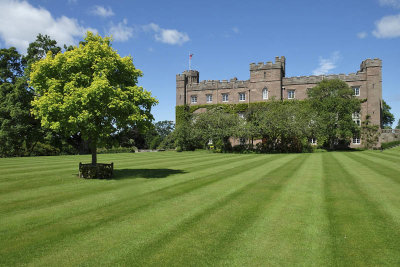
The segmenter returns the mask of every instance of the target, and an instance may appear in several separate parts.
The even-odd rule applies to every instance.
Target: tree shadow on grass
[[[181,174],[186,173],[186,172],[182,170],[168,169],[116,169],[114,171],[112,179],[117,180],[127,179],[142,178],[150,179],[155,178],[165,178],[168,176],[176,174]]]

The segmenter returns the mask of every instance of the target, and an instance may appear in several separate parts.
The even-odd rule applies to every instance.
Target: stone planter
[[[95,165],[89,164],[85,164],[79,163],[79,176],[80,178],[93,179],[108,179],[112,178],[113,172],[113,163],[109,164],[99,163]]]

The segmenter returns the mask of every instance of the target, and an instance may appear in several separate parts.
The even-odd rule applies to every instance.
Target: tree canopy
[[[395,119],[394,115],[390,112],[391,108],[383,99],[382,102],[382,126],[385,128],[391,128],[393,123],[394,123]]]
[[[38,122],[34,120],[30,113],[31,101],[33,98],[33,93],[27,87],[27,83],[24,74],[25,63],[22,57],[14,47],[7,49],[0,49],[0,144],[0,156],[21,156],[30,151],[37,138],[37,134]]]
[[[361,106],[360,100],[359,100],[353,96],[353,91],[345,82],[338,79],[333,79],[331,80],[325,79],[316,86],[308,90],[308,95],[312,108],[316,112],[315,121],[318,125],[315,129],[319,129],[316,134],[319,142],[326,143],[329,148],[333,148],[336,142],[345,142],[354,136],[359,131],[359,127],[354,122],[351,115],[356,112],[360,112]]]
[[[111,134],[129,125],[143,126],[154,119],[150,109],[158,102],[149,92],[137,85],[138,79],[143,73],[134,67],[132,56],[122,57],[111,46],[111,37],[102,37],[89,32],[79,47],[53,56],[50,50],[46,57],[33,64],[30,76],[30,84],[35,90],[32,113],[41,120],[42,126],[71,135],[79,132],[85,140],[90,140],[93,164],[97,163],[96,152],[97,145],[105,142]]]

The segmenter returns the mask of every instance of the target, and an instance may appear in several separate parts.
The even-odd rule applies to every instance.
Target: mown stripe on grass
[[[63,211],[67,208],[72,208],[68,213],[71,217],[76,216],[82,213],[93,212],[104,206],[106,207],[112,205],[124,205],[123,203],[128,200],[133,200],[137,197],[140,198],[149,194],[157,194],[165,190],[169,190],[173,189],[177,186],[184,186],[193,182],[212,182],[216,180],[214,176],[227,171],[231,171],[232,167],[241,168],[241,166],[256,157],[254,154],[252,157],[246,157],[249,159],[238,158],[234,161],[229,161],[225,160],[223,164],[217,163],[219,172],[211,174],[208,172],[199,172],[204,174],[195,177],[197,178],[192,180],[193,174],[189,172],[183,175],[179,175],[179,179],[169,179],[157,184],[157,188],[150,187],[149,191],[142,192],[137,189],[135,194],[126,194],[120,193],[131,190],[131,187],[137,187],[137,183],[127,184],[123,183],[115,191],[109,192],[105,192],[93,195],[84,195],[79,199],[69,199],[67,203],[63,203],[44,207],[46,208],[39,208],[33,207],[25,212],[13,214],[9,214],[3,222],[6,224],[17,225],[21,221],[29,223],[30,227],[35,227],[37,220],[42,223],[46,222],[45,217],[49,210],[53,210],[51,220],[52,221],[60,216],[64,214],[58,214],[57,211]],[[106,198],[109,194],[122,195],[124,196],[107,202],[99,201],[99,198]],[[81,202],[86,204],[84,208],[80,210],[78,214],[74,213],[74,207],[78,206]],[[94,205],[89,205],[91,199],[94,199]],[[112,183],[117,183],[120,181],[108,181]],[[97,182],[94,180],[86,180],[89,182]],[[107,181],[98,181],[101,183],[107,183]],[[0,221],[0,230],[3,223]],[[61,207],[64,209],[57,209]]]
[[[361,190],[365,191],[372,200],[387,214],[391,216],[393,221],[397,224],[400,230],[400,205],[399,207],[400,199],[400,185],[391,179],[376,172],[371,172],[370,168],[366,168],[361,163],[356,160],[351,158],[346,154],[342,154],[344,157],[337,157],[337,158],[344,168],[353,176],[355,181],[359,186]]]
[[[3,171],[0,177],[0,181],[6,181],[10,180],[13,181],[18,178],[26,179],[30,177],[35,178],[38,174],[42,174],[51,173],[52,170],[63,169],[74,167],[77,174],[78,170],[79,161],[75,161],[65,162],[61,159],[59,161],[45,164],[41,164],[40,166],[32,167],[22,165],[18,168],[12,168],[7,171]],[[154,164],[154,158],[150,158],[142,159],[144,158],[134,157],[133,154],[131,158],[118,159],[118,162],[115,162],[116,168],[120,165],[125,165],[129,163],[135,166],[140,166],[145,165]],[[169,158],[158,159],[158,164],[165,162],[170,163],[172,158],[172,161],[178,162],[182,161],[183,162],[191,161],[193,155],[188,155],[190,156],[184,158],[180,157],[175,158],[172,156]],[[205,159],[209,158],[214,154],[203,154],[200,156],[196,157],[197,160]],[[21,173],[23,176],[18,177]],[[111,162],[109,159],[107,162]],[[29,170],[29,173],[26,171]]]
[[[138,250],[154,239],[174,228],[181,222],[203,210],[217,201],[257,179],[259,175],[254,176],[254,174],[263,173],[269,169],[273,169],[283,164],[290,159],[295,157],[295,155],[286,155],[276,160],[271,160],[264,156],[260,155],[255,156],[260,159],[265,158],[265,163],[259,165],[256,169],[252,168],[240,173],[230,175],[228,179],[222,179],[211,185],[206,187],[202,187],[187,194],[183,194],[174,198],[168,200],[155,203],[151,208],[138,211],[133,214],[118,221],[95,228],[90,231],[64,239],[53,246],[54,250],[47,255],[44,255],[38,262],[54,263],[58,260],[67,258],[74,264],[82,264],[93,265],[104,264],[108,265],[115,264],[120,265],[124,263],[115,263],[112,259],[118,259],[123,260],[125,254]],[[86,252],[81,256],[94,261],[75,260],[76,254],[71,250],[65,251],[66,247],[74,247],[74,251],[80,251],[88,246],[95,246],[97,251]],[[219,168],[212,168],[209,173],[216,172]]]
[[[246,171],[243,165],[252,168],[259,166],[267,157],[257,157],[251,161],[242,161],[240,165],[230,169],[215,174],[211,174],[200,179],[195,179],[176,185],[151,192],[140,197],[129,199],[119,199],[111,204],[103,207],[86,210],[71,217],[67,216],[66,218],[61,217],[54,221],[49,221],[45,224],[30,228],[20,232],[18,238],[12,240],[5,238],[10,243],[8,247],[2,250],[0,254],[12,254],[16,257],[26,257],[26,254],[21,255],[21,249],[26,252],[29,251],[33,254],[39,243],[40,245],[49,245],[71,234],[79,234],[93,229],[102,225],[118,221],[140,210],[147,209],[160,201],[165,201],[191,192],[200,188],[211,184],[223,179],[228,179],[230,175],[238,174]],[[280,156],[276,156],[270,161],[277,160]],[[82,225],[82,221],[89,222]],[[16,235],[11,233],[10,237]],[[46,235],[42,234],[46,231]]]
[[[10,192],[10,193],[0,195],[5,199],[0,201],[0,211],[5,213],[10,212],[15,213],[22,210],[30,209],[34,206],[36,210],[44,207],[48,208],[63,202],[70,202],[82,198],[90,198],[94,195],[106,192],[106,193],[126,187],[130,182],[128,176],[126,179],[118,181],[100,181],[100,183],[93,183],[89,180],[83,180],[88,182],[86,183],[66,183],[49,186],[45,186],[38,189],[37,188]],[[218,166],[222,168],[227,165],[240,161],[243,161],[243,158],[238,155],[229,159],[229,161],[223,158],[197,161],[195,163],[191,162],[185,165],[179,163],[179,167],[185,169],[190,167],[190,172],[197,172],[205,169],[205,167],[209,168]],[[138,181],[135,181],[135,187],[147,181],[143,179],[139,179]],[[187,176],[192,175],[188,172],[182,171]],[[33,195],[29,194],[32,192],[37,193]],[[185,175],[179,177],[184,179]],[[132,172],[136,171],[132,168]],[[139,177],[131,177],[134,178],[141,178]]]
[[[16,191],[21,191],[21,189],[33,190],[47,185],[64,184],[68,181],[64,180],[66,179],[71,182],[75,181],[71,179],[77,178],[78,168],[77,166],[66,166],[60,170],[56,173],[47,167],[47,170],[32,172],[28,174],[21,176],[17,178],[11,177],[7,179],[12,181],[0,182],[0,193],[6,193]],[[179,167],[181,165],[188,162],[193,165],[193,163],[191,159],[172,160],[169,165],[172,166],[175,161]],[[128,166],[128,162],[118,162],[116,170],[123,168]],[[212,158],[206,156],[204,157],[200,157],[198,162],[204,161],[209,162],[213,160]],[[150,162],[147,164],[140,164],[141,167],[145,167],[154,165],[154,162]],[[50,174],[53,179],[49,179]],[[137,166],[135,162],[134,166]]]
[[[329,221],[325,214],[323,188],[322,153],[315,153],[308,156],[307,160],[297,169],[289,183],[275,199],[259,213],[259,218],[253,226],[246,231],[240,234],[240,238],[221,251],[221,259],[217,265],[232,266],[326,266],[330,264],[332,256],[328,245],[330,238],[328,227]]]
[[[343,156],[339,153],[325,153],[323,158],[326,212],[330,223],[331,243],[333,254],[333,260],[332,265],[340,266],[345,265],[351,266],[356,265],[368,266],[387,265],[394,265],[399,263],[400,257],[398,239],[398,229],[393,226],[393,222],[388,215],[384,213],[368,195],[360,189],[353,176],[347,172],[336,158]]]
[[[27,188],[27,189],[17,186],[18,190],[7,192],[5,194],[16,193],[20,192],[24,194],[30,191],[47,190],[52,190],[52,187],[57,187],[61,184],[65,185],[70,182],[76,182],[82,185],[92,186],[95,184],[102,185],[105,183],[109,185],[110,181],[92,180],[77,179],[77,177],[72,177],[65,173],[61,173],[65,179],[55,180],[57,179],[49,179],[49,175],[34,179],[26,183],[30,184],[35,181],[41,188]],[[186,161],[180,160],[171,160],[168,169],[175,170],[178,166],[178,170],[186,171],[183,169],[187,168],[191,170],[203,167],[204,166],[210,164],[210,162],[219,162],[227,160],[227,159],[221,157],[216,159],[211,157],[205,157],[195,161],[191,160]],[[118,162],[116,170],[116,176],[118,176],[118,171],[128,169],[126,168],[133,165],[129,163],[124,163]],[[151,167],[155,166],[159,168],[160,167],[159,163],[154,161],[150,164],[143,165],[145,164],[137,165],[135,161],[132,171],[138,169],[137,166],[144,167]],[[238,158],[238,156],[230,158],[234,160]],[[7,195],[7,199],[11,197],[10,195]],[[117,180],[122,177],[116,177]],[[47,181],[42,183],[42,180]],[[140,179],[140,176],[136,177]],[[0,185],[4,186],[4,184],[0,184]],[[5,191],[8,188],[4,188]],[[113,181],[114,179],[110,180]],[[5,196],[4,194],[1,195]]]
[[[391,163],[387,162],[386,162],[376,158],[371,158],[367,156],[368,158],[365,157],[358,154],[352,153],[346,153],[346,157],[347,156],[355,160],[361,164],[365,167],[378,174],[378,175],[382,175],[389,178],[398,183],[400,183],[400,168],[392,168],[396,166]]]
[[[400,164],[400,157],[398,156],[396,157],[392,156],[382,153],[374,151],[365,151],[362,153],[373,157],[374,157],[382,159],[395,163]]]
[[[220,257],[221,250],[236,240],[241,232],[246,230],[249,227],[257,220],[259,213],[286,185],[288,181],[299,167],[303,164],[305,157],[297,156],[296,158],[281,166],[270,171],[266,170],[257,174],[258,178],[253,182],[240,189],[235,191],[202,211],[184,221],[176,227],[150,243],[139,251],[133,252],[129,257],[124,259],[124,263],[133,262],[138,265],[146,264],[155,265],[160,262],[164,265],[169,265],[173,264],[182,265],[213,265]],[[201,235],[203,239],[202,243],[196,242],[196,237]]]

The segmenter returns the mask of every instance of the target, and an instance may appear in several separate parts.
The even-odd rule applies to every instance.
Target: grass
[[[68,156],[0,159],[0,266],[27,265],[63,266],[68,265],[145,265],[206,266],[215,265],[238,266],[290,265],[317,266],[365,266],[400,265],[400,147],[383,151],[377,151],[266,155],[212,154],[205,152],[175,152],[99,155],[99,162],[115,162],[115,180],[86,180],[77,178],[78,162],[90,161],[90,156]]]

